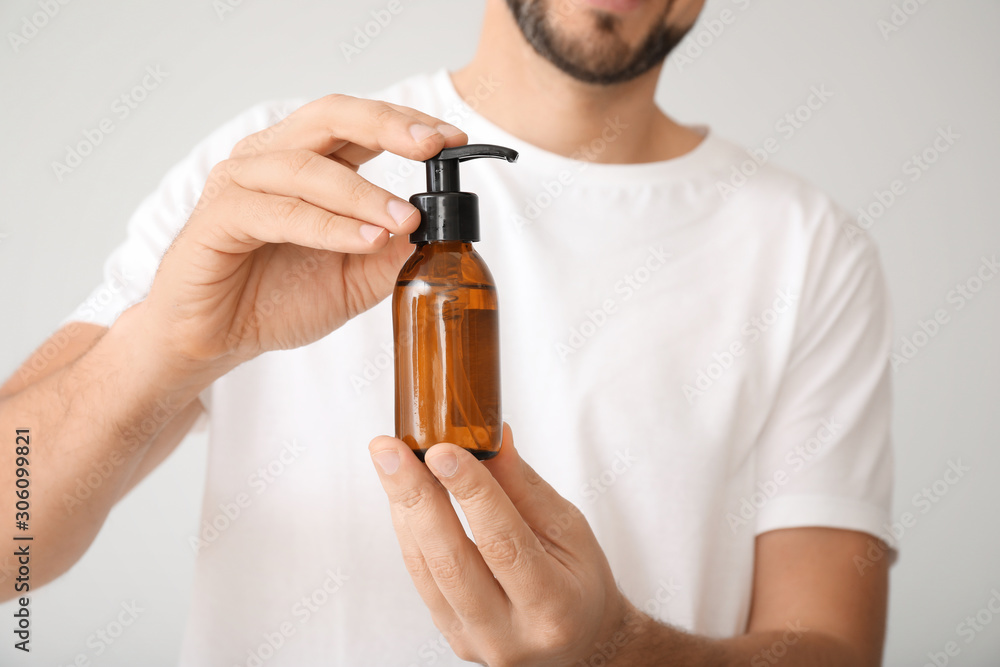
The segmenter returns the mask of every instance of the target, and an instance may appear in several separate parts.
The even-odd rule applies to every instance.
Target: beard
[[[660,65],[688,31],[690,26],[680,28],[666,24],[666,17],[674,1],[669,0],[666,7],[643,40],[636,46],[630,46],[619,33],[621,19],[613,14],[596,11],[590,13],[596,35],[575,37],[561,34],[551,19],[555,13],[547,11],[542,0],[505,0],[523,35],[536,52],[565,73],[579,81],[592,84],[608,85],[627,82]],[[579,7],[574,11],[585,11]]]

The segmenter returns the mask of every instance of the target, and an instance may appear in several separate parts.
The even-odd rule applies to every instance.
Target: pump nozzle
[[[425,161],[428,192],[460,192],[459,163],[470,160],[485,157],[503,158],[511,163],[516,162],[519,153],[506,147],[488,144],[472,144],[463,146],[443,149],[439,154]]]
[[[427,192],[411,196],[410,201],[421,213],[421,223],[417,230],[410,235],[410,242],[415,243],[448,240],[455,240],[475,242],[479,240],[478,197],[473,193],[460,192],[459,163],[483,157],[503,158],[512,163],[518,159],[518,153],[510,148],[488,144],[472,144],[445,149],[426,161]]]

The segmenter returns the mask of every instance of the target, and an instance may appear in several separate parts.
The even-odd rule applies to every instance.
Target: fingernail
[[[385,229],[379,226],[368,224],[363,224],[360,228],[360,235],[369,243],[373,243],[382,233]]]
[[[458,462],[454,454],[450,452],[448,452],[431,457],[428,463],[440,476],[447,477],[453,476],[457,470]]]
[[[373,454],[372,457],[385,474],[390,475],[394,474],[398,469],[400,461],[398,451],[389,449],[380,451]]]
[[[417,123],[410,126],[409,130],[411,135],[417,142],[421,142],[431,136],[439,134],[439,132],[433,128],[427,125]]]
[[[388,204],[388,212],[397,225],[401,225],[417,210],[413,205],[398,199],[391,199]]]
[[[436,126],[436,128],[440,134],[441,134],[446,138],[459,135],[464,133],[460,129],[454,126],[446,124],[440,124]]]

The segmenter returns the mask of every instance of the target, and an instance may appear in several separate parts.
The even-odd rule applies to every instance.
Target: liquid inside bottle
[[[479,459],[489,459],[499,451],[502,435],[500,392],[499,329],[496,288],[489,270],[470,242],[439,241],[419,244],[401,271],[393,295],[396,382],[395,415],[396,436],[408,444],[422,461],[427,448],[440,442],[450,442],[469,450]]]

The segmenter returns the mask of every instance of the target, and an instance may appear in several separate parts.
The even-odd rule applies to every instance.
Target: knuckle
[[[470,479],[460,479],[453,483],[451,487],[451,492],[462,504],[474,506],[479,505],[488,506],[494,502],[495,492],[493,488],[483,483],[474,476]]]
[[[435,625],[442,634],[446,641],[454,648],[459,643],[465,644],[466,640],[466,627],[465,622],[456,616],[448,618],[449,623],[445,623],[443,618],[439,621],[435,619]]]
[[[285,164],[293,176],[297,175],[314,165],[314,160],[318,157],[317,154],[307,150],[288,151],[284,156],[284,160]]]
[[[397,113],[393,108],[384,102],[378,101],[374,101],[369,104],[368,109],[369,119],[373,125],[381,127],[386,125]]]
[[[321,105],[327,107],[335,107],[341,105],[345,100],[350,99],[350,96],[340,93],[330,93],[320,98],[317,102]]]
[[[247,196],[236,197],[232,201],[234,206],[238,209],[239,215],[234,217],[238,222],[240,219],[257,220],[265,220],[273,216],[273,210],[268,207],[268,201],[264,198],[251,193]]]
[[[250,135],[241,139],[235,143],[229,157],[235,157],[244,154],[248,152],[250,137],[254,135]]]
[[[227,158],[214,165],[210,171],[208,180],[218,185],[224,185],[232,182],[232,175],[239,170],[237,160],[233,158]]]
[[[420,510],[427,506],[431,503],[433,493],[433,489],[424,483],[419,485],[407,488],[397,493],[393,499],[394,504],[403,510],[410,512]]]
[[[299,200],[292,198],[281,198],[271,204],[273,215],[282,220],[287,221],[295,220],[301,213],[301,204]]]
[[[238,161],[228,159],[220,162],[213,166],[206,178],[194,210],[203,211],[217,203],[229,201],[239,188],[234,182],[233,174],[238,172]]]
[[[408,572],[415,577],[422,578],[429,576],[428,567],[425,558],[418,550],[417,552],[407,552],[403,554],[404,564]]]
[[[521,462],[525,481],[531,486],[535,488],[544,487],[544,480],[532,467],[522,460]]]
[[[473,649],[469,643],[463,639],[459,639],[449,643],[453,651],[458,658],[463,661],[473,663],[478,663],[480,659],[479,653]],[[494,664],[491,661],[489,664]]]
[[[453,586],[463,581],[465,576],[465,572],[460,559],[456,553],[452,552],[448,552],[435,556],[426,559],[427,568],[439,585],[449,586]]]
[[[518,667],[527,664],[533,664],[529,656],[533,655],[546,654],[546,647],[539,647],[539,650],[527,651],[517,643],[513,642],[509,632],[496,632],[480,639],[479,660],[491,667]],[[558,664],[556,663],[548,662],[544,664]]]
[[[262,131],[253,133],[239,140],[234,146],[229,157],[243,157],[255,155],[260,147]]]
[[[359,205],[374,195],[376,190],[375,186],[365,179],[361,177],[356,177],[350,179],[345,186],[346,194],[352,204]]]
[[[529,554],[530,547],[522,537],[511,534],[502,534],[493,536],[477,545],[480,552],[492,566],[498,567],[504,571],[510,571],[518,569]]]

